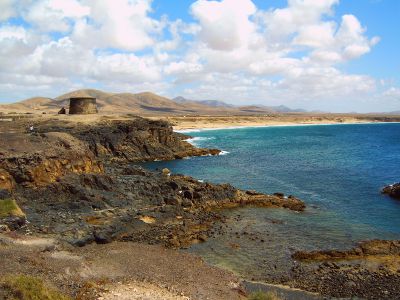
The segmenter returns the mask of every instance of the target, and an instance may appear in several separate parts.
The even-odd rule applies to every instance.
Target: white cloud
[[[35,2],[29,7],[24,9],[24,18],[40,30],[44,32],[68,32],[71,28],[71,20],[83,17],[89,15],[90,11],[90,7],[82,5],[79,1],[73,0],[41,0],[36,2]]]
[[[72,35],[72,39],[86,47],[103,48],[113,48],[131,51],[141,50],[146,47],[154,45],[155,41],[152,35],[162,30],[164,26],[162,22],[151,18],[147,15],[151,11],[150,0],[87,0],[87,3],[91,9],[90,19],[82,19],[77,22]]]
[[[231,50],[242,47],[247,45],[255,30],[255,26],[248,18],[256,12],[256,6],[249,0],[223,0],[220,2],[216,1],[198,0],[191,7],[191,11],[194,17],[199,20],[201,28],[199,34],[199,38],[212,49],[221,50]]]
[[[139,57],[133,54],[106,54],[97,56],[96,66],[93,69],[93,78],[106,81],[114,81],[124,83],[137,83],[161,80],[161,75],[159,67],[155,63],[154,58],[150,57]]]
[[[0,4],[0,22],[15,16],[23,19],[29,26],[14,26],[6,22],[0,23],[0,55],[8,59],[0,59],[0,93],[11,95],[36,91],[64,92],[69,88],[86,87],[85,84],[115,91],[137,91],[150,90],[164,94],[174,95],[176,90],[184,91],[194,98],[215,98],[242,104],[256,103],[322,107],[341,103],[344,108],[350,102],[358,103],[380,96],[393,102],[399,100],[399,88],[386,84],[384,92],[373,77],[360,74],[347,74],[339,69],[339,64],[356,59],[371,51],[372,47],[379,41],[378,37],[368,37],[366,29],[354,15],[349,14],[335,18],[335,7],[340,0],[289,0],[287,7],[263,11],[257,8],[251,0],[198,0],[191,5],[189,13],[194,18],[189,23],[181,20],[170,20],[169,16],[153,17],[151,0],[25,0],[17,1],[3,0]]]
[[[1,27],[0,28],[0,41],[8,39],[11,40],[20,40],[26,43],[27,39],[26,36],[27,36],[25,28],[18,26],[12,26],[6,25]]]
[[[400,100],[400,88],[392,87],[390,87],[390,88],[386,90],[383,92],[383,96],[389,97],[397,100]]]
[[[0,2],[0,22],[8,20],[10,18],[15,16],[16,15],[15,6],[15,0],[3,0],[1,1]]]

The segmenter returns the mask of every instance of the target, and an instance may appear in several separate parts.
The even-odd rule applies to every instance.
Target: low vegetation
[[[40,279],[35,277],[23,275],[13,275],[15,276],[10,276],[0,279],[0,298],[7,300],[71,300],[73,299],[62,294],[54,289],[49,287]]]
[[[13,199],[6,199],[4,200],[0,200],[0,218],[2,218],[10,216],[22,217],[25,216],[25,215],[17,204],[15,200]]]
[[[267,292],[260,291],[253,293],[249,296],[248,300],[281,300],[278,295],[274,292]]]

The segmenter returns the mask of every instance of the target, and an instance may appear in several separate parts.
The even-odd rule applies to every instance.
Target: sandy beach
[[[400,115],[372,115],[368,114],[364,115],[340,114],[278,114],[276,115],[254,116],[189,116],[185,117],[181,116],[168,117],[164,118],[173,124],[174,130],[181,131],[189,131],[195,129],[214,129],[225,128],[248,127],[278,126],[297,125],[324,124],[346,124],[367,123],[390,122],[400,122]]]

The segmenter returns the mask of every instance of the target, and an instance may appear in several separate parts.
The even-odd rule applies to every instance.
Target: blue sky
[[[151,91],[167,97],[183,96],[192,99],[217,99],[239,105],[257,104],[278,105],[336,112],[348,112],[393,111],[400,110],[400,34],[400,1],[394,0],[270,0],[217,0],[177,1],[157,0],[1,0],[0,5],[0,103],[12,102],[35,96],[54,97],[71,90],[83,88],[96,88],[112,92],[134,92]]]

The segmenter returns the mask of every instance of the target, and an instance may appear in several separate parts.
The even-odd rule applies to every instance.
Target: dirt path
[[[90,285],[102,292],[99,298],[104,300],[123,299],[175,299],[179,300],[190,299],[244,299],[242,290],[240,286],[240,279],[231,273],[208,265],[198,257],[181,251],[166,249],[162,246],[148,245],[129,242],[118,242],[102,245],[93,244],[80,248],[76,248],[65,246],[52,239],[42,239],[23,237],[8,237],[0,234],[0,256],[8,259],[0,259],[0,277],[9,274],[23,274],[36,276],[57,287],[61,290],[73,296],[80,295],[80,299],[97,299],[96,293],[88,292],[82,292],[82,287]]]
[[[169,291],[165,288],[160,287],[156,285],[144,282],[129,282],[131,283],[121,284],[108,288],[108,291],[101,294],[98,300],[190,300],[190,298],[173,292]]]

